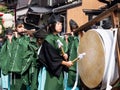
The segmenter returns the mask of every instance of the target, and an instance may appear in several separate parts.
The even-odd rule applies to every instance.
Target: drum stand
[[[119,84],[120,82],[120,3],[117,3],[117,4],[113,6],[107,10],[104,11],[96,17],[90,21],[79,27],[76,31],[76,32],[83,31],[89,29],[88,27],[89,27],[95,24],[103,19],[107,17],[111,17],[113,26],[114,28],[118,28],[117,38],[116,49],[117,53],[117,57],[119,72]],[[88,88],[84,85],[84,84],[82,84],[84,89],[82,90],[92,90]],[[119,89],[114,88],[111,90],[120,90],[120,86]],[[100,90],[98,89],[91,89],[94,90]]]

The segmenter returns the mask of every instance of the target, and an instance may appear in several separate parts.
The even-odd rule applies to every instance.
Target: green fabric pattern
[[[39,47],[36,47],[36,40],[30,39],[30,37],[26,36],[21,36],[23,37],[15,38],[15,36],[12,40],[12,43],[9,43],[8,39],[4,44],[1,50],[0,55],[1,59],[0,57],[0,66],[4,75],[6,75],[12,73],[16,76],[17,75],[19,75],[19,79],[18,77],[13,78],[15,79],[10,82],[13,82],[11,86],[11,90],[26,90],[22,88],[23,86],[27,87],[29,85],[33,86],[32,83],[33,85],[32,80],[33,74],[38,73],[33,71],[37,71],[34,69],[38,69],[34,67],[36,67],[37,54],[36,56],[37,52],[37,48]],[[31,89],[31,90],[35,90],[36,89]],[[38,76],[34,77],[34,78],[38,78],[36,77]],[[38,86],[34,86],[35,87],[35,88]],[[19,83],[16,83],[17,82]]]
[[[70,36],[68,39],[68,43],[69,41],[68,46],[68,50],[69,60],[71,61],[75,59],[76,57],[77,59],[78,54],[77,53],[79,42],[79,37],[77,36]],[[76,76],[76,64],[78,63],[74,62],[74,65],[69,68],[68,75],[68,83],[67,81],[68,86],[73,87],[75,82]],[[80,84],[79,82],[78,87]]]

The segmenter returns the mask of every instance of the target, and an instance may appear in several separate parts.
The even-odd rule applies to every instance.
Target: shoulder
[[[47,41],[51,41],[53,39],[54,35],[52,34],[50,34],[46,36],[45,40]]]

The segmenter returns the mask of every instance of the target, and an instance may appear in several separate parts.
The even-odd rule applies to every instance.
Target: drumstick
[[[62,55],[66,54],[65,53],[63,47],[61,47]]]
[[[77,61],[82,59],[86,54],[87,53],[81,53],[83,54],[79,54],[77,58],[76,58],[72,61],[73,63]]]

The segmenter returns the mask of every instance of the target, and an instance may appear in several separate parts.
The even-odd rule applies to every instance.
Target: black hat
[[[18,19],[16,22],[16,26],[21,25],[19,24],[23,24],[23,20]]]
[[[9,35],[13,34],[13,30],[9,28],[8,27],[5,31],[5,34]]]
[[[48,34],[45,29],[41,29],[37,30],[34,34],[34,37],[38,39],[39,38],[40,38],[44,39]]]
[[[51,24],[53,24],[57,22],[63,22],[62,17],[59,15],[52,14],[48,19],[48,25]]]
[[[71,19],[69,22],[70,28],[71,30],[76,29],[78,28],[78,24],[73,20]]]
[[[43,30],[47,30],[47,24],[46,26],[43,22],[43,24],[41,24],[37,27],[39,27],[38,30],[45,29]]]

